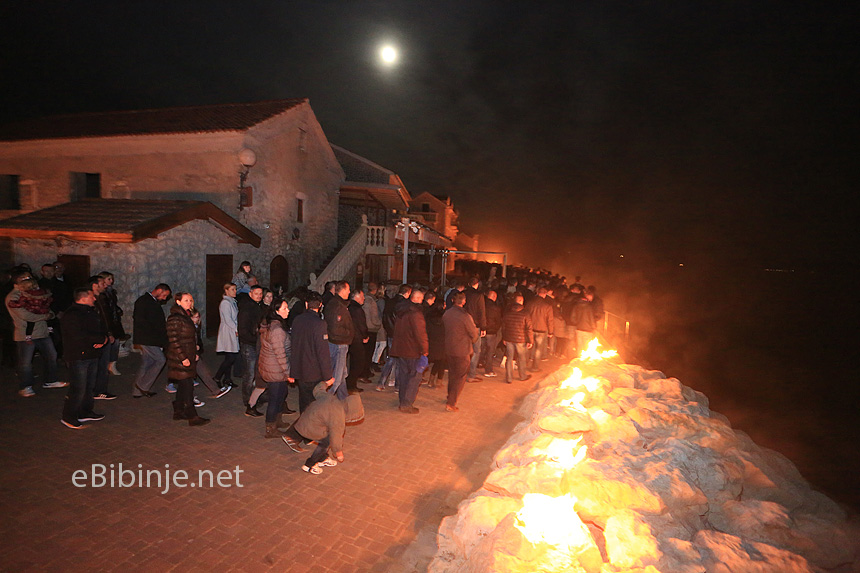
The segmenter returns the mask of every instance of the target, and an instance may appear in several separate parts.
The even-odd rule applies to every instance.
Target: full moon
[[[398,55],[397,50],[393,46],[387,45],[381,48],[379,53],[382,62],[387,65],[392,65],[396,62]]]

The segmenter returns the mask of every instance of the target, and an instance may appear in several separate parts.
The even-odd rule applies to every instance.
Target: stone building
[[[0,221],[0,255],[6,264],[25,262],[36,268],[46,261],[67,260],[80,274],[108,270],[116,273],[122,306],[130,310],[135,297],[161,280],[194,294],[199,308],[206,309],[210,331],[216,324],[222,283],[229,281],[240,261],[248,259],[263,285],[279,284],[289,289],[306,283],[310,273],[321,265],[337,245],[338,197],[345,176],[306,98],[263,102],[88,114],[39,119],[0,127],[0,217],[12,218]]]

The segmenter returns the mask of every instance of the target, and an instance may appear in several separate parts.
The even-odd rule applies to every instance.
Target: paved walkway
[[[134,354],[118,363],[123,375],[111,379],[111,390],[121,398],[95,404],[108,417],[79,432],[64,428],[59,420],[65,390],[42,390],[34,399],[16,396],[17,380],[9,369],[0,370],[0,516],[0,570],[51,571],[121,569],[156,571],[423,571],[435,550],[435,534],[442,517],[455,513],[457,504],[483,483],[492,457],[521,419],[514,409],[534,383],[506,385],[498,377],[465,387],[458,414],[444,412],[445,389],[421,389],[416,405],[422,409],[418,416],[398,413],[394,392],[377,393],[368,386],[362,395],[367,415],[363,425],[347,428],[344,463],[316,477],[300,471],[305,455],[292,453],[281,440],[263,439],[264,419],[244,417],[238,388],[219,400],[207,400],[202,385],[197,392],[208,403],[200,412],[214,421],[201,429],[171,420],[171,399],[159,381],[157,397],[132,400],[129,388],[140,357]],[[192,482],[200,470],[240,470],[238,487],[171,488],[166,494],[157,488],[73,487],[73,471],[114,463],[128,468],[186,470]],[[297,396],[291,389],[290,402],[295,409]],[[557,363],[545,362],[546,373]]]

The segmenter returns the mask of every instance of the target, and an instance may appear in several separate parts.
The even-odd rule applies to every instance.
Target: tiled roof
[[[261,241],[260,237],[211,203],[204,201],[169,200],[91,199],[86,199],[39,210],[0,221],[0,236],[24,238],[49,239],[64,237],[74,240],[134,243],[147,238],[153,238],[163,232],[196,219],[212,221],[243,242],[259,246]]]
[[[305,97],[249,103],[241,103],[93,113],[46,117],[12,123],[0,127],[0,141],[12,141],[67,138],[106,137],[117,136],[180,133],[193,133],[231,131],[242,131],[308,101]]]
[[[393,172],[380,166],[337,145],[331,144],[331,147],[346,176],[346,181],[357,182],[385,184],[390,184]]]

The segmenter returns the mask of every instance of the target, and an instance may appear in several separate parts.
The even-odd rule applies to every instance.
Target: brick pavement
[[[201,429],[171,420],[171,398],[159,381],[157,397],[132,400],[129,389],[140,358],[134,354],[118,363],[123,375],[111,378],[111,390],[121,396],[115,401],[95,403],[106,419],[78,432],[65,428],[58,422],[66,390],[43,390],[35,399],[16,396],[17,380],[9,369],[0,370],[0,468],[0,570],[63,571],[85,568],[166,571],[423,571],[435,550],[435,533],[443,516],[454,514],[458,503],[483,483],[492,457],[521,419],[514,410],[533,383],[506,385],[498,377],[465,387],[458,414],[444,412],[445,389],[421,389],[416,405],[422,410],[418,416],[399,414],[394,392],[376,393],[369,385],[362,395],[367,415],[363,425],[348,428],[345,444],[346,462],[315,477],[299,470],[306,456],[292,453],[281,440],[263,439],[264,419],[244,417],[238,388],[219,400],[207,400],[202,385],[196,393],[208,403],[200,412],[214,421]],[[71,481],[73,471],[111,463],[148,469],[174,468],[192,472],[241,468],[240,488],[172,488],[163,495],[158,488],[76,488]],[[291,388],[290,403],[296,408],[297,395]],[[546,362],[545,372],[551,371],[556,362]]]

